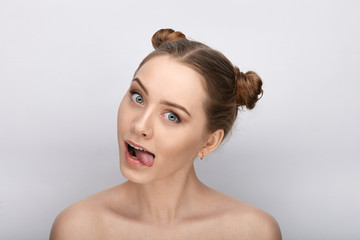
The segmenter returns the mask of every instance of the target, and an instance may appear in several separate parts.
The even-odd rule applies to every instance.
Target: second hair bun
[[[238,107],[245,107],[248,109],[252,109],[254,108],[257,101],[261,98],[263,93],[262,84],[263,84],[261,79],[258,75],[258,74],[252,71],[249,71],[245,73],[241,72],[238,67],[233,68],[235,72],[236,88],[236,102]]]

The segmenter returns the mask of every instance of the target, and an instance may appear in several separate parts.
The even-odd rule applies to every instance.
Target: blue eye
[[[136,92],[131,92],[132,96],[131,95],[132,100],[136,102],[137,103],[138,103],[142,104],[143,102],[143,97],[141,96],[142,95]]]
[[[176,122],[180,122],[180,118],[174,113],[170,112],[166,112],[165,114],[164,112],[164,117],[168,119],[169,121]]]

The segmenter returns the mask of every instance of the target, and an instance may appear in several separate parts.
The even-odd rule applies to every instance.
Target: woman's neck
[[[206,188],[205,185],[200,182],[197,177],[193,165],[192,165],[191,169],[187,171],[179,172],[163,179],[144,184],[139,184],[127,181],[129,197],[132,202],[132,206],[137,207],[139,219],[149,223],[162,225],[175,223],[179,219],[184,218],[191,209],[195,208],[198,203],[196,200],[200,200],[200,193]]]

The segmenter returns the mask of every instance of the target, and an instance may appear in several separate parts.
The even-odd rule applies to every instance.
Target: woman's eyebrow
[[[191,117],[191,114],[182,106],[178,104],[164,100],[160,101],[161,104],[163,104],[173,107],[177,108],[183,111],[188,115]]]
[[[134,80],[131,80],[137,82],[147,95],[148,95],[148,92],[146,88],[142,83],[139,78],[135,77],[137,78],[132,79]]]
[[[191,115],[187,110],[186,108],[180,105],[166,100],[163,100],[159,103],[166,105],[177,108],[181,110],[191,117]],[[148,96],[148,92],[146,88],[142,83],[140,79],[136,77],[131,81],[134,81],[138,83],[140,87],[144,90],[144,91]]]

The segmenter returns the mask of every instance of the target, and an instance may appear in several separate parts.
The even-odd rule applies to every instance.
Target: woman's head
[[[195,158],[204,152],[209,153],[216,148],[221,139],[221,131],[209,134],[204,124],[207,120],[203,105],[207,98],[207,94],[203,86],[203,77],[197,72],[169,56],[165,55],[155,57],[146,62],[136,73],[128,91],[120,104],[118,118],[118,135],[120,154],[120,166],[123,176],[132,181],[139,183],[144,183],[166,178],[175,174],[184,176],[189,173]]]
[[[153,44],[156,49],[144,59],[135,73],[129,89],[120,104],[118,118],[118,135],[120,154],[120,165],[123,175],[132,181],[145,183],[157,179],[162,179],[174,174],[187,174],[192,167],[195,156],[205,156],[217,148],[223,138],[230,130],[236,117],[238,107],[245,106],[252,109],[261,91],[261,81],[255,73],[242,74],[235,66],[220,53],[200,43],[186,40],[184,34],[170,30],[161,30],[153,36]]]
[[[238,67],[234,66],[223,54],[199,42],[188,40],[183,33],[169,29],[161,29],[154,34],[152,38],[152,43],[155,50],[146,57],[140,64],[138,70],[148,61],[157,56],[168,55],[174,58],[179,62],[189,67],[199,73],[204,79],[204,86],[207,93],[207,98],[204,104],[204,108],[207,120],[206,125],[209,132],[213,132],[219,129],[224,129],[224,137],[229,133],[237,116],[238,108],[244,108],[253,109],[257,101],[262,95],[262,82],[260,78],[256,73],[251,71],[244,73],[240,71]]]

